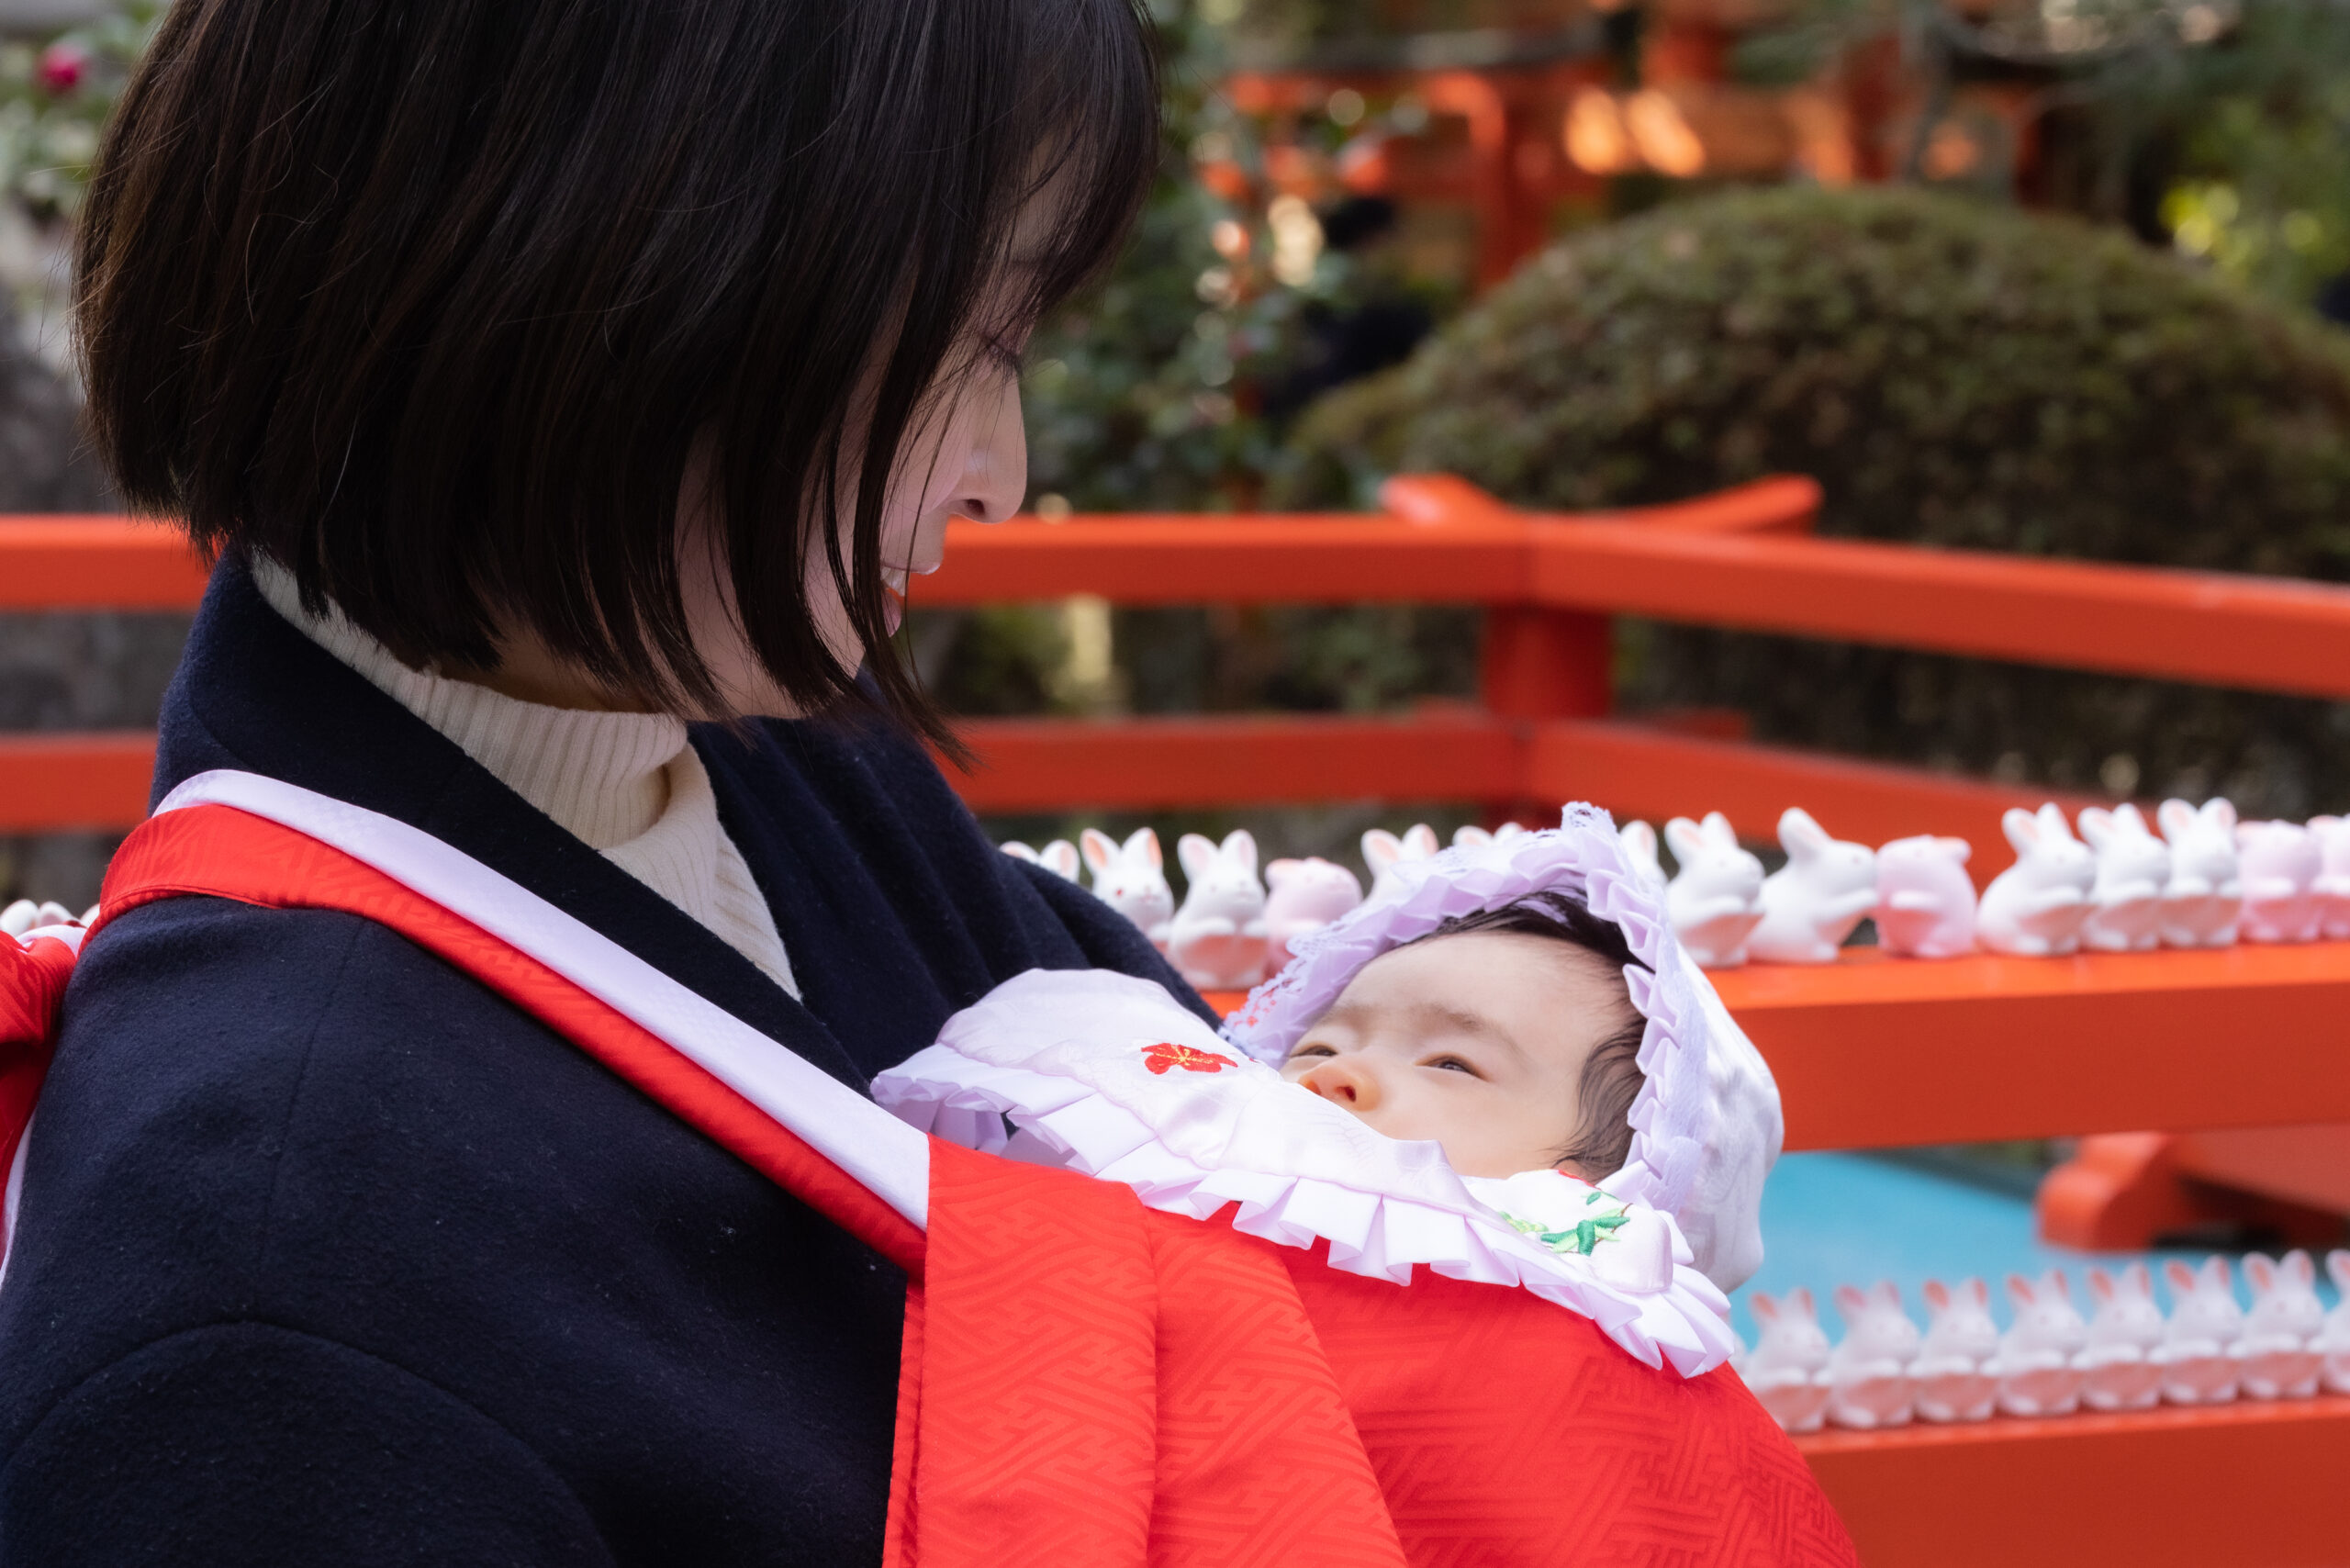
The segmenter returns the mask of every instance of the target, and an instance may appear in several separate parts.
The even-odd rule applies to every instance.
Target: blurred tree
[[[1785,24],[1751,34],[1737,53],[1740,71],[1753,78],[1788,83],[1817,74],[1870,40],[1897,36],[1908,69],[1920,81],[1920,106],[1896,163],[1904,178],[1919,179],[1937,129],[1953,111],[1954,87],[1967,80],[2030,81],[2039,84],[2026,109],[2041,162],[2024,196],[2117,223],[2212,264],[2232,280],[2280,299],[2306,305],[2350,266],[2350,6],[2340,0],[1806,0]]]
[[[62,30],[0,42],[0,187],[40,223],[69,217],[77,209],[102,126],[133,64],[151,39],[165,7],[165,0],[107,0],[91,19]]]

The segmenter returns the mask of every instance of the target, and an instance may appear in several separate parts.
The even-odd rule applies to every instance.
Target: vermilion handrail
[[[1459,481],[1416,477],[1391,483],[1389,515],[1128,516],[951,527],[946,569],[914,588],[916,603],[941,607],[1091,593],[1122,604],[1313,602],[1449,602],[1655,618],[2326,698],[2350,697],[2350,587],[2273,578],[2018,557],[1789,534],[1817,512],[1818,489],[1807,480],[1774,479],[1692,503],[1572,516],[1514,511]],[[0,610],[188,607],[201,592],[202,572],[178,538],[162,526],[115,519],[0,519]]]
[[[1387,493],[1399,516],[1120,517],[950,528],[946,569],[915,586],[916,603],[952,606],[1091,592],[1117,603],[1445,601],[1622,614],[2312,696],[2350,697],[2350,588],[2276,578],[2020,557],[1691,524],[1677,506],[1571,518],[1514,511],[1455,481],[1395,480]],[[1808,517],[1818,495],[1801,481],[1767,481],[1762,495],[1787,517]]]

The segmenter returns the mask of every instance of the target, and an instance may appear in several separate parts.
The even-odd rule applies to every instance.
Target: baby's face
[[[1438,1140],[1459,1174],[1497,1178],[1552,1166],[1579,1122],[1579,1076],[1592,1050],[1634,1017],[1622,978],[1594,954],[1544,936],[1502,932],[1470,932],[1397,948],[1368,963],[1296,1046],[1283,1067],[1284,1078],[1343,1106],[1390,1137]]]

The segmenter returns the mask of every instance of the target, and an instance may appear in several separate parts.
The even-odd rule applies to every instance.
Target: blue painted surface
[[[2030,1200],[1863,1156],[1830,1152],[1784,1156],[1766,1185],[1762,1212],[1766,1262],[1752,1281],[1734,1295],[1736,1330],[1751,1344],[1756,1332],[1744,1300],[1755,1289],[1777,1294],[1800,1285],[1811,1288],[1832,1338],[1842,1331],[1829,1295],[1837,1284],[1895,1281],[1914,1317],[1924,1323],[1921,1287],[1930,1277],[1953,1282],[1975,1274],[1992,1284],[1994,1316],[2004,1327],[2009,1316],[2001,1282],[2009,1271],[2035,1274],[2049,1267],[2065,1267],[2084,1314],[2092,1308],[2084,1282],[2087,1265],[2120,1266],[2134,1256],[2155,1261],[2171,1255],[2199,1262],[2204,1253],[2090,1254],[2043,1245],[2036,1238]],[[2321,1294],[2331,1305],[2334,1294],[2321,1273]],[[2250,1296],[2238,1274],[2238,1295],[2248,1303]],[[2157,1294],[2167,1310],[2167,1294],[2158,1283]]]

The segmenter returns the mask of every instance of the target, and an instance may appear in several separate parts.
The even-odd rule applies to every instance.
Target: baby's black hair
[[[1580,1120],[1551,1162],[1597,1181],[1621,1169],[1628,1157],[1632,1135],[1628,1114],[1645,1080],[1637,1059],[1647,1022],[1630,1004],[1628,987],[1625,996],[1632,1018],[1596,1045],[1584,1063],[1579,1081]],[[1528,935],[1561,941],[1603,959],[1617,975],[1628,966],[1650,967],[1631,952],[1620,926],[1593,913],[1583,902],[1564,893],[1538,892],[1507,904],[1448,919],[1416,942],[1483,931]]]

